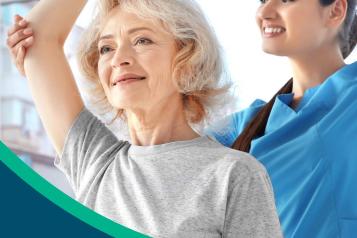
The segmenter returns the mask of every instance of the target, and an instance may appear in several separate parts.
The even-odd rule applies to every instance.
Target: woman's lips
[[[117,86],[115,85],[120,84],[129,83],[134,81],[143,80],[147,78],[145,77],[133,74],[125,74],[123,75],[122,75],[116,78],[112,84],[112,86]]]
[[[145,77],[140,77],[142,78],[129,78],[123,79],[112,84],[114,85],[111,86],[115,86],[121,84],[125,84],[130,83],[136,81],[140,81],[146,79]]]

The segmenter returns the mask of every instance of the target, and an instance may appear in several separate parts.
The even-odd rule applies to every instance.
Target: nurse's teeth
[[[284,31],[284,29],[279,27],[265,27],[264,29],[264,33],[269,33],[267,34],[276,33],[280,33]]]

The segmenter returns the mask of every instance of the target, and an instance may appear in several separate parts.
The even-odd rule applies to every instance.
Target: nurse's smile
[[[263,27],[262,32],[263,33],[263,37],[268,38],[270,38],[282,35],[286,31],[285,28],[278,26],[265,26],[267,27]]]

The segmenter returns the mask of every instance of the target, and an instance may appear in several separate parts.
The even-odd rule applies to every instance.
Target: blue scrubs
[[[357,237],[357,62],[341,69],[333,74],[320,85],[307,90],[298,108],[294,110],[288,107],[293,98],[292,94],[280,95],[276,100],[267,124],[265,135],[253,141],[250,152],[266,167],[272,181],[276,203],[282,227],[285,237],[318,238],[348,238]],[[234,114],[229,117],[230,124],[225,133],[209,130],[208,132],[224,145],[230,146],[255,114],[265,103],[261,101],[256,101],[248,109]]]

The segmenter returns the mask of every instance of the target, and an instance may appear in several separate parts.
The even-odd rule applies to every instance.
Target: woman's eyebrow
[[[110,34],[101,36],[100,37],[98,41],[104,40],[107,39],[113,39],[114,37],[114,35]]]
[[[145,30],[153,32],[155,31],[150,28],[146,27],[135,27],[137,28],[133,28],[128,30],[128,34],[132,34],[138,31],[142,31]]]
[[[137,28],[133,28],[128,30],[128,34],[132,34],[139,31],[144,31],[144,30],[153,32],[154,33],[156,32],[150,28],[146,27],[135,27]],[[104,40],[106,39],[110,39],[114,38],[114,35],[113,34],[110,34],[101,36],[100,37],[98,41]]]

